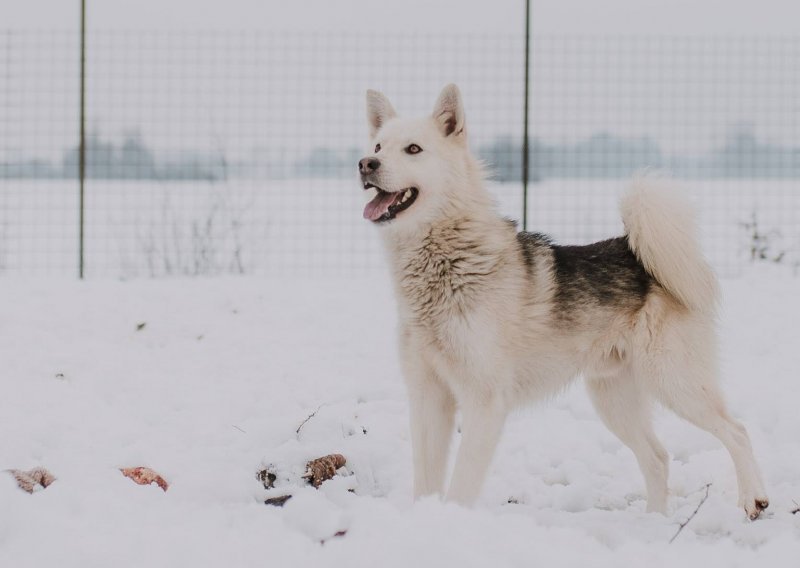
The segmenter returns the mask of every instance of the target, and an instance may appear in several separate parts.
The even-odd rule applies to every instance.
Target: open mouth
[[[363,217],[376,223],[380,223],[393,219],[401,212],[409,208],[417,197],[419,192],[417,188],[412,187],[396,192],[388,192],[370,183],[364,182],[364,190],[373,188],[377,191],[376,195],[366,206],[363,213]]]

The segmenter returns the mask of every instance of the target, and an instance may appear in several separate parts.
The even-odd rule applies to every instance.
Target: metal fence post
[[[525,48],[524,63],[525,67],[524,76],[524,106],[523,117],[524,125],[523,129],[522,160],[522,184],[523,200],[522,227],[524,231],[527,231],[528,225],[527,219],[528,213],[528,186],[529,164],[529,82],[530,78],[529,67],[530,43],[530,0],[525,0]]]
[[[85,128],[85,65],[86,55],[85,51],[86,35],[85,23],[86,21],[86,0],[81,0],[80,25],[80,98],[79,129],[79,155],[78,159],[79,165],[79,274],[80,279],[84,279],[84,230],[85,214],[84,187],[86,159]]]

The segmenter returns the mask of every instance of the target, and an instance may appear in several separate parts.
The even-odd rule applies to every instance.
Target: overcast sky
[[[240,0],[86,0],[89,7],[89,26],[97,28],[169,28],[186,29],[209,28],[249,28],[294,30],[411,31],[429,32],[433,30],[516,33],[523,24],[524,0],[338,0],[334,1]],[[532,24],[535,33],[650,34],[795,34],[798,30],[800,3],[796,0],[532,0],[533,10]],[[76,9],[80,0],[0,0],[0,28],[60,28],[77,26]]]
[[[427,112],[436,92],[445,82],[456,81],[467,95],[472,123],[486,139],[510,133],[518,136],[522,93],[521,35],[524,28],[524,0],[87,0],[90,30],[134,30],[133,38],[117,33],[105,34],[105,43],[90,45],[90,124],[106,135],[119,137],[124,131],[141,131],[148,143],[183,149],[186,138],[209,147],[222,138],[229,151],[236,141],[248,149],[264,132],[285,131],[298,143],[336,143],[344,147],[362,139],[364,89],[379,88],[394,96],[402,112]],[[624,136],[653,136],[666,148],[697,152],[719,144],[737,124],[755,124],[759,137],[779,143],[796,143],[799,128],[797,44],[759,39],[756,46],[737,36],[797,36],[800,0],[533,0],[533,34],[557,36],[736,36],[699,47],[681,40],[675,45],[560,40],[534,50],[533,132],[546,139],[581,139],[605,130]],[[0,93],[0,125],[17,125],[13,148],[41,148],[44,131],[55,156],[72,143],[75,84],[77,60],[65,53],[59,42],[48,43],[49,30],[77,28],[80,0],[0,0],[0,30],[45,30],[40,34],[8,36],[17,84]],[[177,34],[177,45],[198,49],[171,49],[171,32],[150,37],[144,50],[137,30],[257,30],[249,34]],[[449,41],[456,32],[482,33],[463,45]],[[240,35],[258,39],[260,51],[239,43]],[[349,33],[360,38],[358,47],[341,40]],[[316,125],[299,136],[294,128],[311,122]],[[224,91],[206,86],[209,82],[236,86]],[[448,36],[439,44],[438,30]],[[290,32],[260,34],[258,30]],[[333,39],[317,32],[333,32]],[[311,130],[320,140],[309,140]],[[1,102],[8,95],[14,104]]]

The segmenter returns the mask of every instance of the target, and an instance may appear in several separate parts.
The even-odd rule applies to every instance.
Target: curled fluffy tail
[[[718,285],[714,273],[702,254],[696,236],[695,213],[688,200],[681,192],[662,181],[646,178],[635,180],[631,188],[621,201],[620,208],[622,219],[625,226],[630,246],[645,268],[671,295],[689,309],[712,315],[717,307]]]

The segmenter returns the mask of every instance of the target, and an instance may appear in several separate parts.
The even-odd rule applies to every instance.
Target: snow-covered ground
[[[762,269],[723,283],[725,299],[721,328],[724,383],[733,412],[748,426],[768,484],[771,506],[764,519],[750,523],[736,505],[736,483],[728,456],[714,438],[664,413],[659,416],[659,431],[672,456],[669,515],[645,514],[644,486],[633,456],[599,423],[580,384],[560,399],[514,416],[509,422],[482,497],[472,511],[430,499],[413,504],[407,407],[395,351],[394,305],[389,287],[383,278],[320,280],[235,278],[120,282],[30,281],[4,280],[0,319],[3,362],[0,379],[0,469],[46,466],[59,479],[49,487],[31,495],[19,490],[10,474],[0,474],[0,567],[212,566],[587,566],[793,566],[800,555],[800,489],[800,398],[798,392],[800,297],[798,279],[770,274]],[[334,451],[346,455],[350,475],[333,479],[317,490],[298,482],[305,461]],[[122,476],[117,468],[142,465],[157,469],[171,485],[166,494],[155,486],[138,486]],[[274,489],[266,492],[254,476],[269,464],[280,474]],[[674,543],[667,542],[697,507],[709,482],[709,498]],[[262,504],[266,496],[294,494],[283,509]]]

